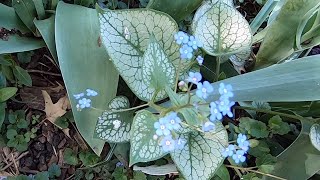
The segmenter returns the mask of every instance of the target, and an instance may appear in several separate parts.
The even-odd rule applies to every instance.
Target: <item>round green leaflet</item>
[[[158,120],[157,116],[154,115],[150,112],[145,110],[141,110],[143,111],[138,112],[134,118],[132,126],[131,137],[130,141],[131,145],[130,152],[130,166],[136,163],[141,162],[147,162],[159,159],[160,158],[167,154],[167,153],[164,152],[159,144],[158,139],[153,138],[156,133],[156,129],[154,127],[154,123]]]
[[[208,1],[201,6],[197,11],[194,17],[192,24],[192,28],[194,36],[200,40],[203,44],[203,49],[209,54],[214,56],[218,56],[230,54],[235,54],[244,50],[251,46],[252,40],[252,35],[250,27],[248,23],[244,18],[234,7],[224,3],[220,1],[212,2]]]
[[[126,109],[130,107],[130,105],[129,101],[126,97],[122,96],[118,96],[113,99],[109,104],[109,111],[103,112],[103,113],[98,119],[98,121],[96,125],[95,134],[94,136],[103,140],[108,141],[106,142],[117,143],[128,142],[130,139],[130,133],[131,125],[133,118],[133,111],[116,112],[112,112],[112,110],[117,110]]]
[[[214,132],[202,134],[197,132],[186,134],[179,135],[181,136],[179,137],[187,140],[185,147],[181,150],[176,150],[170,153],[173,160],[182,174],[186,180],[206,180],[210,179],[214,175],[216,171],[220,166],[225,158],[220,154],[228,143],[228,136],[226,131],[221,123],[217,121],[216,126],[216,131]]]
[[[318,150],[320,151],[320,125],[318,124],[314,124],[310,129],[310,134],[309,134],[312,145]]]
[[[149,101],[152,97],[155,91],[153,87],[148,86],[143,80],[142,71],[143,56],[147,48],[149,41],[150,34],[154,34],[155,38],[159,43],[167,56],[173,63],[175,67],[178,67],[180,58],[179,55],[179,46],[174,41],[174,34],[178,31],[178,27],[175,21],[171,17],[164,13],[149,9],[134,9],[132,10],[117,10],[113,11],[109,10],[99,13],[99,17],[101,29],[102,42],[104,45],[115,66],[132,91],[142,100]],[[186,70],[188,62],[183,62],[181,67],[183,72]],[[165,93],[161,93],[157,98],[161,99],[165,97]]]

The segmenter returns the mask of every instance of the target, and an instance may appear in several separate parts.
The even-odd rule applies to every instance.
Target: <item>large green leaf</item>
[[[207,53],[211,55],[218,56],[228,54],[234,54],[243,51],[247,49],[251,46],[252,38],[251,30],[249,24],[241,14],[232,6],[226,4],[221,1],[208,1],[201,6],[197,11],[195,15],[192,23],[192,27],[193,33],[203,44],[203,48]]]
[[[175,77],[176,74],[175,69],[172,63],[168,58],[161,46],[156,40],[153,34],[152,34],[150,38],[150,42],[145,53],[143,58],[142,71],[142,77],[147,86],[152,86],[155,90],[159,91],[164,89],[167,86],[173,86],[175,82]],[[166,92],[162,91],[162,94]]]
[[[205,180],[209,179],[213,176],[220,166],[225,158],[220,154],[228,143],[228,137],[227,132],[219,121],[216,124],[216,131],[210,133],[206,133],[206,135],[196,132],[181,135],[180,138],[186,139],[187,142],[185,146],[181,151],[177,149],[170,153],[173,160],[183,175],[185,179],[190,180]]]
[[[310,141],[309,134],[312,123],[306,120],[302,120],[302,129],[300,134],[296,140],[282,153],[277,157],[277,162],[273,170],[270,174],[287,179],[308,179],[320,170],[320,152],[315,148],[313,146]],[[263,177],[266,179],[274,179],[269,177]]]
[[[58,61],[57,56],[55,41],[55,16],[53,15],[47,19],[43,20],[34,20],[34,23],[39,31],[45,42],[46,43],[49,50],[55,60]]]
[[[314,124],[311,128],[310,130],[310,134],[309,134],[311,142],[315,148],[319,150],[320,152],[320,126],[319,124]]]
[[[174,41],[174,35],[178,30],[176,22],[168,15],[158,11],[145,9],[125,10],[117,10],[113,11],[109,10],[104,11],[100,9],[99,17],[100,21],[102,41],[115,66],[123,78],[131,89],[141,100],[148,101],[151,99],[155,91],[153,87],[148,86],[142,78],[142,72],[143,56],[148,46],[150,34],[153,34],[170,60],[174,63],[175,67],[178,67],[180,57],[179,56],[179,46]],[[160,99],[165,97],[165,93],[161,93],[157,96]],[[183,70],[187,67],[181,66]],[[189,62],[183,62],[186,64]]]
[[[134,118],[132,126],[130,144],[131,142],[130,155],[130,166],[136,163],[141,162],[147,162],[158,159],[162,157],[167,154],[162,149],[157,139],[153,139],[153,137],[156,133],[156,129],[154,128],[154,124],[157,120],[158,121],[157,117],[150,112],[145,110],[138,112]]]
[[[36,34],[36,28],[33,22],[33,21],[36,17],[37,14],[35,6],[33,0],[12,0],[12,6],[14,9],[16,13],[25,25],[35,34]]]
[[[99,24],[97,14],[95,10],[75,5],[67,4],[61,1],[60,1],[57,8],[55,21],[56,23],[55,30],[57,50],[59,62],[63,77],[70,97],[74,94],[82,92],[87,88],[95,89],[99,94],[99,98],[93,99],[92,104],[97,108],[105,109],[105,103],[110,101],[116,94],[118,79],[118,75],[111,62],[108,60],[109,58],[104,48],[99,46]],[[81,134],[96,154],[100,154],[104,145],[104,141],[93,138],[97,117],[101,116],[101,111],[89,110],[84,110],[80,112],[76,111],[76,106],[77,102],[71,97],[71,103],[76,124]]]
[[[23,23],[15,12],[13,8],[0,3],[0,17],[3,17],[1,18],[0,19],[0,27],[2,27],[10,30],[12,29],[16,29],[20,31],[22,33],[30,32],[29,30]]]
[[[319,87],[320,81],[320,55],[315,56],[311,56],[287,63],[275,65],[270,67],[233,77],[213,84],[214,88],[218,89],[220,82],[224,82],[226,84],[232,84],[235,96],[231,100],[238,101],[250,101],[273,102],[282,102],[309,101],[320,100],[320,91]],[[214,101],[218,99],[220,95],[219,95],[218,91],[214,91],[213,96],[209,97],[208,102]]]
[[[319,0],[307,0],[309,1],[301,0],[290,0],[285,3],[281,9],[277,17],[268,28],[267,33],[264,39],[257,55],[257,61],[256,65],[258,68],[268,66],[274,64],[283,59],[287,57],[294,52],[296,34],[298,29],[299,24],[303,19],[305,14],[311,9],[319,4]]]
[[[19,52],[28,51],[41,48],[41,47],[45,47],[45,44],[42,39],[36,39],[38,38],[20,36],[17,34],[13,34],[15,35],[10,35],[8,36],[8,40],[4,40],[0,39],[0,54],[12,53]]]
[[[108,142],[114,143],[118,143],[127,142],[130,140],[130,132],[132,121],[133,121],[134,113],[133,111],[116,112],[112,112],[112,110],[118,110],[130,108],[130,104],[128,99],[126,97],[122,96],[118,96],[113,99],[109,104],[109,109],[101,115],[98,119],[97,126],[96,124],[95,136]]]
[[[182,20],[192,13],[197,7],[199,7],[203,0],[177,0],[171,1],[173,0],[150,0],[147,6],[147,8],[149,8],[157,10],[164,12],[168,14],[172,17],[178,22]]]

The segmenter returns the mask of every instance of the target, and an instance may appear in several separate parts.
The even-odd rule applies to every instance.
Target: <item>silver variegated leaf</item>
[[[101,29],[102,42],[104,45],[115,66],[132,91],[142,100],[149,101],[156,90],[152,87],[147,85],[143,79],[142,74],[142,70],[143,56],[147,48],[149,41],[150,34],[154,34],[155,38],[159,43],[165,53],[177,68],[178,66],[180,57],[179,52],[179,46],[174,41],[174,34],[178,31],[178,27],[175,21],[171,17],[164,13],[149,9],[137,9],[133,10],[107,10],[99,13],[99,17]],[[187,67],[187,62],[182,62],[182,73]],[[165,93],[160,93],[157,98],[160,99],[165,97]]]
[[[320,151],[320,124],[314,124],[310,129],[310,134],[309,134],[311,142],[316,149]]]
[[[177,167],[180,171],[186,180],[207,180],[213,177],[213,176],[222,163],[225,158],[220,154],[228,143],[228,136],[226,131],[220,122],[216,122],[216,132],[202,134],[197,132],[186,134],[181,134],[180,138],[186,139],[187,142],[185,146],[182,150],[175,150],[170,154]]]
[[[157,116],[156,116],[150,112],[145,110],[143,110],[138,112],[134,118],[132,126],[131,137],[132,137],[130,141],[131,145],[130,152],[130,166],[136,163],[141,162],[147,162],[155,160],[160,158],[167,154],[167,153],[164,152],[159,144],[158,139],[154,139],[153,137],[156,133],[156,129],[154,127],[154,123],[158,120]]]
[[[200,40],[203,44],[203,49],[209,54],[214,56],[218,56],[230,54],[235,54],[244,50],[251,46],[252,40],[252,35],[250,27],[248,23],[245,19],[234,7],[227,4],[221,1],[212,2],[208,1],[197,10],[192,23],[192,28],[194,36]]]
[[[142,73],[142,77],[144,81],[147,86],[150,86],[157,90],[163,90],[160,92],[165,93],[164,88],[167,86],[173,86],[175,82],[176,73],[175,68],[174,66],[165,53],[162,48],[160,44],[158,43],[153,34],[150,37],[150,42],[145,53],[143,58]]]
[[[131,125],[134,115],[133,116],[134,111],[130,111],[116,112],[117,111],[112,112],[112,110],[117,110],[126,109],[130,107],[130,105],[129,101],[126,97],[122,96],[119,96],[115,98],[109,103],[109,110],[102,113],[102,114],[98,119],[97,126],[96,124],[95,134],[94,136],[107,142],[113,143],[117,143],[128,142],[130,139],[130,133]]]

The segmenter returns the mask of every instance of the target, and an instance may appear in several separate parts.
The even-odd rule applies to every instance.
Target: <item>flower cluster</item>
[[[194,36],[190,36],[186,33],[182,31],[180,31],[174,35],[175,40],[177,44],[181,45],[181,47],[179,51],[182,59],[186,59],[190,60],[193,56],[194,51],[195,51],[203,46],[201,42],[197,40]],[[204,59],[200,56],[200,58],[198,56],[197,61],[202,64],[203,60]],[[202,61],[201,59],[202,58]]]
[[[232,86],[230,85],[225,85],[224,83],[220,83],[218,91],[220,95],[220,96],[219,100],[210,103],[210,118],[209,118],[212,123],[206,122],[203,125],[202,130],[206,132],[210,130],[214,129],[214,122],[218,120],[222,120],[223,116],[228,115],[226,116],[233,117],[232,110],[231,112],[231,107],[236,103],[230,100],[234,95],[232,91]],[[214,91],[214,89],[211,84],[207,81],[202,82],[204,83],[199,82],[202,80],[202,76],[200,73],[196,72],[189,72],[189,75],[185,82],[188,82],[194,84],[197,86],[196,93],[197,96],[202,99],[207,99],[210,94]],[[195,107],[197,108],[198,106],[196,103]]]
[[[232,158],[237,164],[241,162],[245,162],[246,159],[245,154],[248,152],[250,143],[249,142],[246,136],[247,135],[239,134],[237,140],[237,145],[234,145],[230,144],[222,153],[223,156],[226,157],[232,157]]]
[[[78,102],[78,104],[76,106],[78,111],[81,111],[83,109],[92,107],[91,106],[91,101],[90,97],[93,97],[98,95],[99,94],[95,91],[91,89],[86,89],[86,92],[82,92],[78,94],[73,95],[74,97]]]
[[[181,127],[180,122],[181,124],[181,120],[178,116],[176,112],[171,112],[166,115],[166,116],[161,118],[156,122],[154,123],[154,127],[156,130],[156,134],[153,139],[158,139],[156,138],[161,137],[160,144],[164,152],[170,152],[174,150],[175,149],[182,149],[184,146],[186,142],[185,140],[180,138],[176,139],[173,138],[172,134],[173,134],[175,130],[179,130]]]

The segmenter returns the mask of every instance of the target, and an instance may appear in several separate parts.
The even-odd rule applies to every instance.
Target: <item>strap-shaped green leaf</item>
[[[188,134],[182,134],[180,137],[187,140],[185,147],[181,150],[176,150],[171,153],[171,157],[186,180],[207,180],[211,178],[215,173],[222,163],[224,158],[221,153],[225,146],[228,142],[228,137],[226,131],[220,122],[216,122],[216,131],[211,133],[206,133],[206,135],[196,132]]]
[[[162,150],[162,149],[159,144],[157,139],[153,139],[153,137],[156,133],[156,131],[154,127],[154,123],[158,120],[157,117],[150,112],[145,110],[138,112],[134,118],[132,126],[131,141],[130,139],[131,144],[130,155],[130,166],[136,163],[141,162],[145,162],[152,161],[158,159],[162,157],[167,154]]]
[[[234,54],[242,51],[251,46],[252,38],[251,30],[249,24],[241,14],[233,7],[228,5],[221,1],[212,2],[208,1],[201,6],[197,11],[194,18],[192,25],[192,29],[195,36],[197,38],[203,43],[203,48],[208,54],[216,56],[224,55],[229,54]]]
[[[110,110],[103,113],[98,119],[98,120],[95,131],[95,136],[99,138],[108,142],[114,143],[118,143],[127,142],[130,140],[130,133],[131,125],[133,118],[133,111],[116,112],[112,112],[112,110],[117,110],[126,109],[130,107],[130,105],[129,101],[126,97],[122,96],[118,96],[113,99],[109,104],[109,108]]]
[[[171,17],[164,13],[149,9],[134,9],[132,10],[117,10],[113,11],[109,10],[106,11],[100,10],[99,19],[100,21],[102,41],[115,66],[132,91],[142,100],[149,101],[154,93],[155,89],[147,85],[142,78],[142,72],[143,56],[147,48],[149,41],[150,34],[154,34],[155,38],[159,43],[165,53],[177,68],[178,67],[179,61],[179,46],[174,41],[174,34],[178,31],[178,27],[175,21]],[[182,71],[187,68],[187,62],[184,62],[182,66]],[[161,94],[162,96],[157,98],[164,98],[166,94]]]
[[[142,77],[144,81],[147,86],[151,86],[157,90],[162,90],[167,86],[173,86],[175,81],[175,74],[176,76],[175,68],[163,50],[160,44],[158,43],[153,34],[150,37],[150,42],[145,53],[143,58],[142,73]],[[166,92],[162,91],[162,94]]]
[[[320,151],[320,125],[318,124],[314,124],[310,129],[310,134],[309,134],[311,142],[314,147]]]

